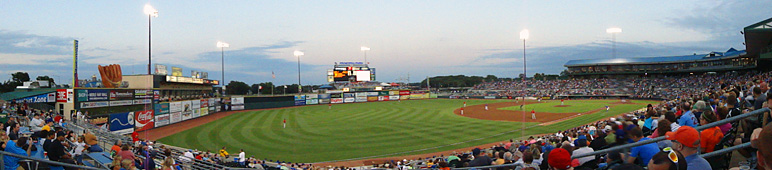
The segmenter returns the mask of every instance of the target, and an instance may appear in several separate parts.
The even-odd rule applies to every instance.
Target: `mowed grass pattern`
[[[237,113],[221,119],[160,139],[164,143],[177,146],[215,152],[225,145],[232,154],[237,154],[239,149],[244,149],[248,156],[252,155],[260,159],[277,160],[308,163],[352,159],[421,154],[473,146],[510,139],[520,136],[521,122],[508,122],[473,119],[455,115],[452,111],[462,106],[464,101],[469,105],[502,102],[506,100],[465,100],[436,99],[432,100],[416,100],[345,104],[333,105],[332,109],[328,109],[326,105],[315,105],[281,109],[265,110]],[[526,134],[554,133],[554,129],[564,129],[643,107],[643,105],[630,105],[604,113],[587,115],[548,126],[539,126],[534,123],[526,123],[526,127],[537,126],[526,130]],[[282,128],[283,119],[287,119],[287,128]]]

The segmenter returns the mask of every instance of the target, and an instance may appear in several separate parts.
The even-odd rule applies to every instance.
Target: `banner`
[[[172,112],[170,118],[170,124],[176,123],[182,121],[182,113],[180,112]]]
[[[153,99],[154,97],[154,91],[152,90],[134,90],[134,98],[137,99]]]
[[[388,95],[390,96],[399,95],[399,91],[387,91],[390,93]]]
[[[406,100],[410,99],[410,96],[408,95],[400,95],[399,98],[399,100]]]
[[[343,93],[343,98],[354,98],[356,96],[355,93]]]
[[[343,97],[343,93],[330,93],[331,98],[342,98]]]
[[[112,106],[120,106],[133,105],[133,100],[122,100],[120,101],[109,101],[109,105]]]
[[[95,90],[91,89],[93,90],[78,90],[78,100],[79,102],[92,101],[105,101],[109,99],[109,91],[107,90]]]
[[[378,96],[377,99],[379,101],[384,101],[384,99],[388,99],[388,96]]]
[[[205,108],[209,107],[209,100],[207,99],[201,99],[200,102],[200,108]]]
[[[110,106],[109,102],[107,101],[98,101],[96,102],[80,102],[80,107],[81,109],[90,108],[106,107]]]
[[[330,103],[335,104],[344,103],[344,102],[343,98],[331,98],[330,101]]]
[[[158,104],[155,104],[154,107],[154,112],[156,115],[160,115],[167,114],[170,112],[170,107],[169,103],[162,103]]]
[[[329,94],[319,94],[318,97],[320,99],[330,99],[331,97],[331,95]]]
[[[135,131],[142,131],[152,129],[154,126],[154,114],[153,110],[146,110],[144,111],[140,111],[134,112],[135,118],[135,124]]]
[[[295,106],[299,106],[306,105],[306,100],[295,100]]]
[[[346,103],[354,103],[356,100],[356,98],[342,98],[344,99],[343,102]]]
[[[327,98],[325,99],[317,99],[319,100],[319,104],[330,104],[331,100],[332,99]]]
[[[170,112],[182,112],[182,102],[173,102],[169,103],[170,107],[168,108],[170,108]]]
[[[119,113],[111,114],[109,116],[109,130],[116,133],[121,134],[125,134],[133,132],[134,124],[134,113],[132,112],[127,112],[123,113]]]
[[[168,74],[168,71],[166,66],[165,65],[155,64],[155,75],[164,75],[164,76]]]
[[[319,97],[319,95],[317,94],[307,94],[305,99],[307,100],[312,99],[318,99]]]
[[[172,67],[172,76],[174,76],[181,77],[182,75],[182,68],[174,67]]]
[[[367,96],[367,101],[370,102],[378,101],[379,97],[379,96],[369,96],[368,98]],[[381,97],[382,99],[382,96],[380,96]]]
[[[306,100],[306,96],[304,95],[295,95],[294,98],[296,101],[305,100]]]
[[[134,99],[134,95],[133,90],[111,90],[110,93],[109,98],[111,101],[114,100],[129,100]]]
[[[379,91],[378,94],[380,96],[388,96],[389,95],[389,91]]]
[[[166,125],[170,124],[170,114],[165,114],[161,115],[156,115],[155,118],[155,127],[165,126]]]
[[[217,106],[211,106],[210,105],[208,114],[216,113],[217,112],[216,107]]]
[[[231,110],[244,110],[245,108],[245,106],[243,105],[233,105],[232,107],[231,105]],[[297,100],[296,103],[298,102]]]
[[[201,116],[200,113],[200,100],[194,100],[192,101],[191,102],[192,118],[200,117]]]
[[[383,97],[383,100],[381,101],[390,101],[390,96],[380,96],[378,97]]]
[[[314,105],[319,104],[319,99],[307,99],[305,103],[307,104],[305,105]]]
[[[74,94],[74,89],[66,89],[67,96],[66,101],[68,103],[72,103],[74,102],[75,92]]]
[[[69,89],[57,89],[56,92],[56,102],[67,102],[68,95],[67,97],[67,90]]]
[[[399,95],[410,95],[410,91],[399,91]]]
[[[234,105],[243,105],[244,103],[244,97],[232,97],[231,100],[231,104]],[[297,97],[296,95],[296,99],[297,101]]]
[[[182,120],[187,120],[192,118],[192,113],[193,113],[191,109],[192,109],[192,102],[190,101],[183,101],[182,104],[182,109],[183,107],[182,114]]]
[[[200,110],[199,113],[200,111],[200,116],[203,116],[208,115],[209,110],[208,107],[203,107],[198,110]]]
[[[367,92],[367,96],[369,97],[374,96],[379,96],[379,92]]]
[[[158,90],[154,90],[153,93],[153,100],[157,102],[160,100],[160,91]]]
[[[133,101],[133,105],[145,104],[149,104],[153,102],[152,99],[136,99],[134,100]]]
[[[398,95],[394,96],[389,96],[389,100],[394,100],[392,101],[400,100],[400,96]]]

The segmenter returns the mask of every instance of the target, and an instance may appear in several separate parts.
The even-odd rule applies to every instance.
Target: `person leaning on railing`
[[[30,142],[27,137],[21,137],[17,140],[10,140],[6,145],[6,147],[4,151],[7,152],[14,154],[26,156],[30,156],[31,154],[31,148],[35,146],[33,146],[29,144],[33,142]],[[9,155],[4,155],[3,160],[4,165],[4,169],[11,170],[17,169],[19,166],[19,161],[22,159],[20,158]],[[25,150],[24,148],[26,148],[26,152]]]

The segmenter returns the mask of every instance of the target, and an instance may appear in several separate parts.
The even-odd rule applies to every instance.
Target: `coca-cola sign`
[[[151,129],[154,127],[154,111],[152,110],[144,110],[146,111],[141,111],[135,112],[135,131],[142,131],[146,130]]]

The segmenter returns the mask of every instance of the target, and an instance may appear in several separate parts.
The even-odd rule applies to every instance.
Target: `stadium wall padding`
[[[244,100],[245,110],[256,109],[277,108],[284,107],[288,107],[295,106],[295,97],[293,96],[280,96],[278,97],[245,97]]]

